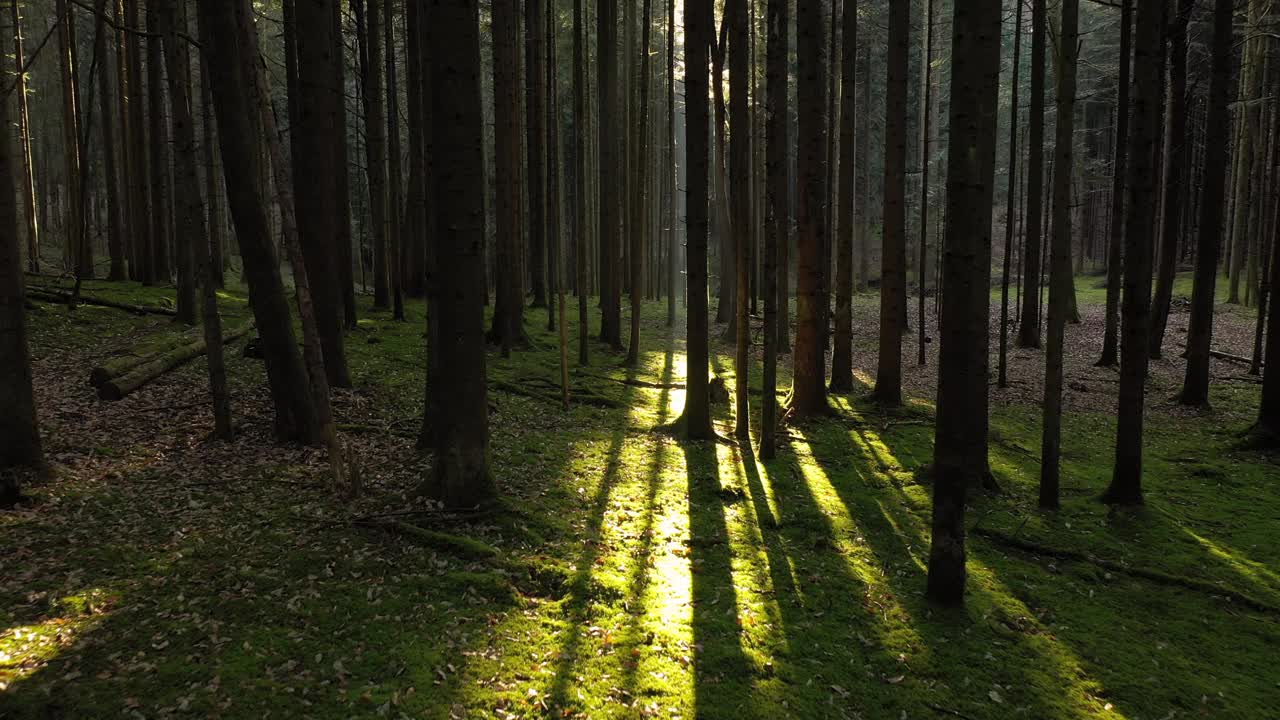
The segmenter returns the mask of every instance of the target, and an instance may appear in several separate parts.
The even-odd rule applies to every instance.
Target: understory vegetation
[[[1240,435],[1254,419],[1259,387],[1237,367],[1215,365],[1211,411],[1178,409],[1174,376],[1153,365],[1145,439],[1146,505],[1116,510],[1096,501],[1111,475],[1113,371],[1068,360],[1061,511],[1036,510],[1040,410],[1015,368],[1038,374],[1039,354],[1014,350],[1009,390],[992,390],[990,463],[1001,492],[973,495],[968,516],[968,598],[963,609],[941,610],[923,599],[929,542],[933,394],[909,380],[904,408],[882,412],[859,391],[833,397],[833,416],[784,426],[777,459],[763,463],[733,440],[729,401],[712,406],[720,442],[682,442],[667,430],[684,403],[684,328],[664,326],[665,305],[645,304],[641,367],[628,371],[602,344],[592,348],[590,367],[572,369],[573,408],[559,408],[557,335],[545,330],[545,310],[525,312],[532,347],[505,358],[489,353],[493,470],[503,501],[486,512],[448,513],[416,494],[431,459],[414,453],[423,400],[423,305],[410,302],[404,324],[362,302],[359,325],[346,341],[354,389],[333,392],[338,429],[364,494],[345,503],[328,490],[322,451],[272,444],[262,361],[242,356],[243,339],[227,348],[236,441],[212,441],[203,359],[186,365],[116,403],[100,402],[86,382],[89,367],[160,333],[180,333],[165,317],[39,302],[29,314],[36,395],[53,476],[27,487],[32,502],[0,516],[0,718],[197,717],[1113,718],[1270,717],[1280,688],[1269,668],[1280,645],[1280,548],[1275,544],[1277,458],[1240,449]],[[171,303],[172,290],[85,281],[86,294],[148,305]],[[875,295],[855,298],[855,354],[874,351]],[[223,292],[219,300],[227,327],[249,317],[244,296]],[[732,347],[713,345],[711,368],[732,387]],[[1082,326],[1068,326],[1067,348],[1100,301],[1081,278]],[[1219,323],[1249,326],[1247,313],[1226,310]]]

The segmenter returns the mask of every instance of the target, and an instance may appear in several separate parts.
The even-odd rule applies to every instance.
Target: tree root
[[[1233,603],[1264,614],[1280,615],[1280,608],[1241,592],[1206,581],[1184,576],[1173,575],[1140,567],[1131,567],[1076,551],[1058,549],[1019,539],[994,530],[983,528],[974,528],[970,534],[985,538],[996,544],[1031,554],[1042,555],[1059,559],[1090,564],[1108,571],[1131,576],[1166,586],[1184,589],[1224,598]]]
[[[484,542],[463,536],[424,528],[401,520],[356,519],[351,522],[356,526],[380,529],[400,535],[421,545],[449,552],[460,557],[471,560],[489,560],[500,556],[499,549]]]

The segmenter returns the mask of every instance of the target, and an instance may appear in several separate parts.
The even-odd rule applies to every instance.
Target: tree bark
[[[389,3],[386,7],[384,30],[384,39],[386,66],[387,132],[387,222],[387,260],[394,320],[404,321],[403,284],[404,272],[402,260],[403,246],[401,218],[403,211],[401,163],[401,150],[399,122],[397,69],[393,6]]]
[[[1065,327],[1070,311],[1068,304],[1071,293],[1072,194],[1075,100],[1077,80],[1078,26],[1078,0],[1063,0],[1056,68],[1057,73],[1056,126],[1052,215],[1053,228],[1050,243],[1050,279],[1047,327],[1046,367],[1043,410],[1041,471],[1039,489],[1039,506],[1044,509],[1056,510],[1060,503],[1060,474],[1061,432]]]
[[[548,200],[546,194],[548,155],[546,143],[546,108],[548,103],[546,77],[547,56],[549,48],[546,38],[546,16],[554,13],[554,4],[549,14],[546,0],[525,0],[525,55],[526,167],[528,175],[527,199],[529,212],[527,232],[528,242],[527,262],[532,296],[531,305],[541,309],[547,302],[546,260]]]
[[[146,285],[155,281],[157,273],[152,256],[153,239],[150,218],[150,149],[147,142],[148,129],[142,79],[143,59],[141,36],[136,33],[128,33],[126,44],[128,63],[128,84],[131,90],[127,109],[128,151],[132,171],[128,180],[132,253],[131,276]],[[129,27],[140,28],[139,0],[124,0],[124,18]]]
[[[901,405],[901,345],[905,315],[905,269],[902,262],[906,239],[905,217],[906,123],[909,16],[909,3],[892,3],[889,9],[889,42],[887,60],[886,115],[884,174],[884,204],[880,309],[879,353],[875,397],[880,404],[891,407]]]
[[[1135,85],[1129,156],[1129,199],[1126,223],[1124,282],[1121,336],[1121,362],[1115,466],[1111,483],[1103,498],[1106,503],[1124,505],[1141,504],[1143,409],[1148,362],[1151,290],[1150,241],[1155,227],[1155,197],[1154,163],[1159,119],[1160,91],[1159,60],[1163,53],[1161,38],[1163,6],[1158,0],[1138,0],[1137,7],[1134,71]]]
[[[430,183],[435,220],[443,231],[435,232],[438,278],[431,278],[426,285],[439,293],[435,302],[440,311],[437,333],[449,351],[442,353],[437,368],[439,403],[450,411],[436,420],[437,440],[432,479],[422,488],[450,508],[470,508],[492,501],[496,491],[490,465],[485,346],[483,320],[483,257],[484,215],[483,180],[483,125],[480,96],[480,44],[477,0],[440,0],[432,4],[428,33],[431,51],[429,97],[434,165]],[[494,9],[514,15],[514,7]]]
[[[84,225],[83,190],[81,186],[81,151],[79,105],[75,59],[75,49],[74,20],[67,0],[57,0],[56,9],[58,14],[59,38],[58,52],[62,94],[62,117],[64,168],[66,193],[66,241],[67,256],[72,259],[77,276],[81,278],[93,278],[92,252],[88,244]]]
[[[1037,348],[1041,347],[1040,320],[1041,227],[1044,168],[1044,106],[1046,0],[1032,0],[1032,33],[1029,119],[1027,201],[1026,218],[1024,226],[1025,248],[1023,259],[1023,303],[1017,345],[1023,348]]]
[[[952,23],[952,68],[946,216],[943,269],[947,300],[942,304],[938,396],[934,458],[932,534],[926,596],[941,605],[961,605],[965,582],[964,509],[966,489],[980,487],[987,470],[987,405],[992,201],[993,197],[1001,39],[1001,3],[997,2],[956,3]]]
[[[1009,131],[1008,187],[1006,205],[1004,256],[1002,264],[1000,341],[997,384],[999,388],[1007,388],[1007,360],[1009,320],[1009,290],[1018,200],[1017,184],[1020,155],[1018,144],[1018,100],[1020,85],[1022,21],[1023,0],[1015,0],[1014,49],[1013,55]]]
[[[619,77],[617,65],[617,0],[600,0],[597,9],[597,21],[599,117],[599,187],[599,219],[601,314],[600,339],[616,350],[621,350],[620,307],[621,297],[619,237],[622,230],[622,191],[623,174],[618,171],[625,161],[625,155],[620,155],[621,135],[618,119],[619,105]]]
[[[27,88],[20,2],[11,2],[11,18],[13,25],[14,53],[16,63],[14,93],[18,99],[18,134],[21,162],[23,210],[26,222],[27,268],[32,273],[40,273],[40,230],[35,191],[33,159],[31,145],[31,128],[28,107]]]
[[[645,220],[646,196],[644,192],[648,166],[648,126],[650,63],[649,57],[651,14],[651,0],[643,0],[640,54],[641,60],[639,98],[637,108],[638,118],[633,118],[634,125],[635,161],[631,179],[634,183],[632,198],[632,209],[627,236],[629,240],[630,298],[631,309],[629,347],[626,363],[630,368],[639,366],[640,330],[645,277],[644,273],[646,248],[644,228]]]
[[[1117,91],[1111,211],[1107,268],[1104,343],[1100,359],[1096,364],[1101,367],[1112,367],[1118,363],[1120,306],[1124,238],[1124,200],[1126,183],[1130,103],[1130,64],[1133,0],[1121,0],[1121,20],[1119,68]]]
[[[853,390],[852,357],[852,301],[854,286],[854,246],[857,187],[856,101],[857,18],[858,0],[844,0],[843,13],[843,38],[841,50],[841,91],[838,198],[838,209],[835,238],[837,247],[837,261],[835,288],[834,336],[830,388],[831,392],[847,392]]]
[[[152,35],[147,38],[148,138],[150,158],[150,204],[144,207],[144,212],[149,218],[151,227],[150,238],[152,280],[161,284],[168,284],[172,279],[170,251],[172,235],[171,228],[172,201],[169,176],[171,159],[169,153],[170,143],[165,120],[164,73],[162,44],[156,27],[158,3],[148,3],[146,13],[147,28]]]
[[[521,247],[522,223],[521,152],[519,98],[520,79],[518,49],[518,4],[513,0],[495,0],[493,15],[493,63],[495,106],[495,183],[497,266],[495,310],[493,316],[492,340],[499,344],[503,358],[509,356],[512,347],[523,342],[523,287]]]
[[[96,0],[95,7],[96,18],[94,44],[94,60],[97,76],[100,114],[99,127],[103,143],[102,148],[103,170],[105,178],[108,248],[110,262],[108,280],[119,281],[127,279],[127,264],[124,245],[124,230],[122,226],[122,209],[119,196],[119,180],[122,176],[117,168],[116,145],[114,134],[114,110],[112,106],[111,77],[107,55],[107,0]],[[184,308],[185,293],[181,289],[178,295],[179,318],[186,321],[188,316],[182,311],[187,310],[191,319],[195,319],[193,309],[189,304]]]

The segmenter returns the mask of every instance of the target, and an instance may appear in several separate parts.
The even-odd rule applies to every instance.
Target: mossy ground
[[[412,432],[423,403],[423,306],[410,303],[410,323],[397,323],[365,303],[347,348],[356,388],[338,402],[340,419],[366,428],[348,439],[367,464],[368,497],[349,504],[325,490],[323,466],[309,450],[272,447],[268,425],[247,425],[223,467],[187,466],[185,473],[220,481],[194,483],[163,456],[215,445],[193,430],[184,449],[97,441],[78,448],[74,418],[44,408],[54,463],[94,456],[93,471],[63,471],[31,492],[36,504],[0,520],[0,717],[314,717],[1097,718],[1270,717],[1280,692],[1273,666],[1280,644],[1280,503],[1275,460],[1234,448],[1257,403],[1256,385],[1215,388],[1213,416],[1150,415],[1147,430],[1146,507],[1114,512],[1094,500],[1109,479],[1115,420],[1106,413],[1075,414],[1064,421],[1064,506],[1054,515],[1037,512],[1039,408],[993,406],[991,465],[1006,493],[972,499],[969,590],[964,610],[937,610],[922,599],[928,546],[932,405],[917,397],[902,411],[884,414],[858,394],[833,398],[835,417],[787,427],[778,459],[764,463],[733,442],[687,444],[657,430],[679,415],[684,390],[617,383],[627,378],[674,386],[684,382],[683,329],[664,327],[665,306],[646,305],[641,369],[623,370],[620,357],[593,341],[590,368],[573,370],[573,386],[625,403],[626,410],[577,405],[567,413],[545,400],[491,391],[494,471],[507,501],[503,511],[475,518],[425,513],[411,522],[492,545],[453,547],[347,522],[351,517],[416,509],[412,490],[430,462],[413,454],[411,439],[362,451],[360,443]],[[125,347],[152,332],[172,332],[165,320],[100,309],[48,307],[31,315],[37,366],[105,343]],[[543,309],[526,313],[534,348],[488,358],[491,377],[554,393],[558,352]],[[233,392],[261,393],[262,365],[229,352]],[[92,292],[154,303],[173,291],[93,283]],[[204,395],[203,366],[197,361],[175,374],[197,401]],[[730,348],[718,347],[713,368],[733,380]],[[1012,547],[1000,536],[1073,554],[1060,557]],[[247,315],[241,295],[224,297],[227,314]],[[716,407],[719,430],[731,434],[731,409]],[[576,357],[576,325],[570,325],[570,361]],[[90,400],[86,412],[110,411]]]

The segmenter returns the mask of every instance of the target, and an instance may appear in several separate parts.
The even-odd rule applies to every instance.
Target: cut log
[[[122,376],[104,382],[98,388],[98,394],[101,399],[109,401],[117,401],[158,377],[206,352],[207,346],[204,340],[201,338],[185,345],[181,345],[162,354],[149,361],[137,366]],[[251,325],[247,324],[226,333],[223,339],[224,343],[233,341],[249,333]]]
[[[196,327],[150,345],[146,352],[119,356],[108,360],[90,369],[89,384],[95,388],[112,379],[122,376],[138,366],[151,361],[180,346],[189,344],[203,337],[203,327]]]
[[[77,303],[119,309],[138,315],[153,314],[169,316],[176,316],[176,310],[172,308],[132,304],[86,295],[82,295],[77,299]],[[26,290],[27,297],[58,303],[68,303],[72,297],[72,292],[60,289],[30,286]]]

